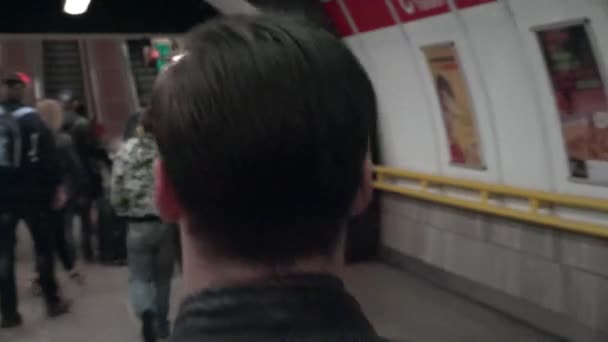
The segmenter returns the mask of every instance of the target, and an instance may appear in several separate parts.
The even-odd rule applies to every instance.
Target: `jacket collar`
[[[330,275],[293,275],[282,277],[275,277],[247,285],[205,290],[186,299],[182,304],[175,327],[173,341],[188,341],[207,336],[231,336],[235,334],[273,336],[277,335],[322,334],[356,334],[360,336],[376,336],[375,332],[363,314],[357,301],[347,293],[341,280]]]

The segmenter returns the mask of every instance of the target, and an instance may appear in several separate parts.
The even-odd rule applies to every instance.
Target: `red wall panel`
[[[351,26],[348,22],[345,15],[342,10],[337,0],[331,0],[323,2],[323,6],[326,14],[331,18],[335,28],[341,37],[352,35],[355,34]]]
[[[399,17],[402,22],[409,22],[429,17],[448,13],[450,10],[447,0],[391,0],[398,13]]]
[[[344,0],[350,14],[354,21],[359,32],[366,32],[391,26],[396,25],[397,23],[391,14],[389,9],[384,0]]]
[[[480,5],[493,2],[496,2],[496,0],[456,0],[456,4],[458,8],[463,9]]]

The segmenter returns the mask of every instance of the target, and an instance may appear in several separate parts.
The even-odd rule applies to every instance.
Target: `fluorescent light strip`
[[[63,9],[65,13],[72,15],[79,15],[85,13],[87,10],[91,1],[92,0],[65,0],[64,7]]]

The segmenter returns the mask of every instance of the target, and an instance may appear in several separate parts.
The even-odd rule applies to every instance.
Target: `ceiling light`
[[[185,55],[184,53],[180,53],[182,54],[173,55],[175,56],[171,57],[171,61],[174,63],[175,63],[182,59]]]
[[[87,10],[91,1],[92,0],[65,0],[64,7],[63,9],[65,13],[72,15],[79,15],[85,13]]]

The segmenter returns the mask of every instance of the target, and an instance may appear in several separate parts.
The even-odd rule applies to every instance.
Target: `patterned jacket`
[[[111,189],[111,203],[119,216],[134,218],[140,218],[151,215],[157,216],[157,212],[154,200],[154,174],[153,167],[154,161],[158,154],[155,142],[150,136],[132,138],[123,143],[115,155],[112,172]]]

